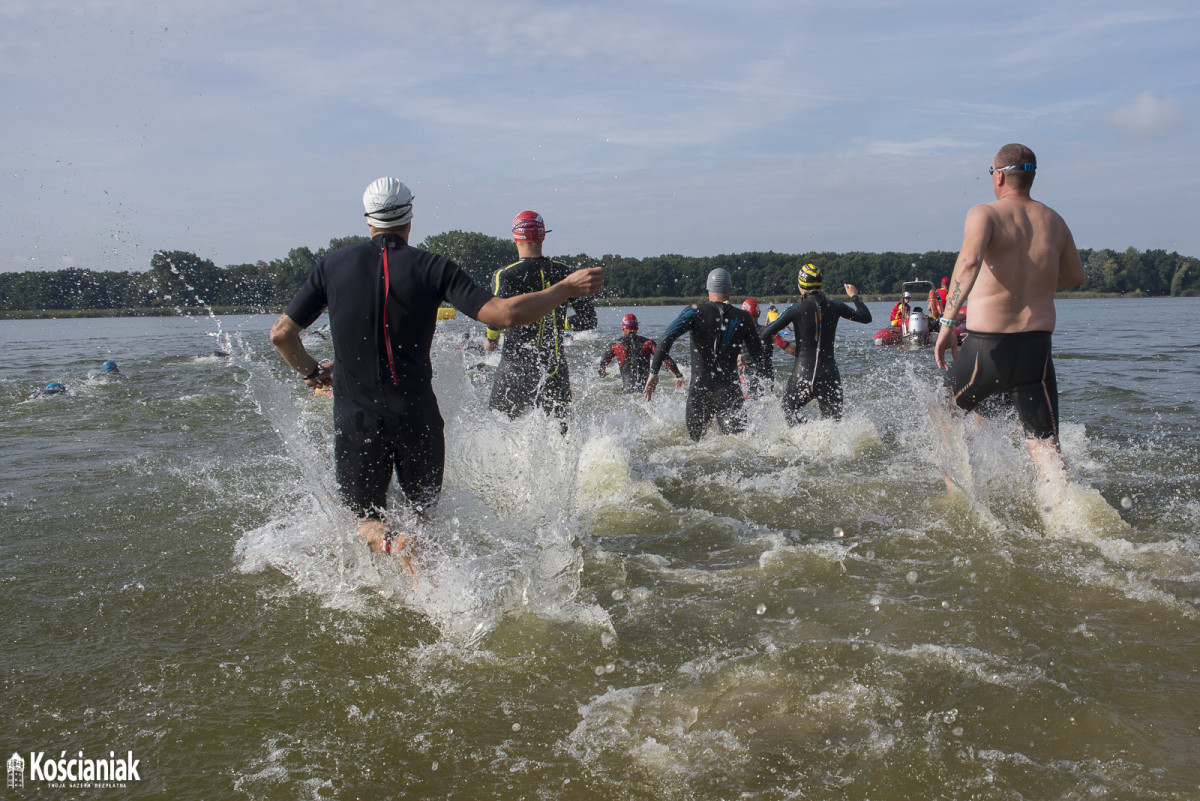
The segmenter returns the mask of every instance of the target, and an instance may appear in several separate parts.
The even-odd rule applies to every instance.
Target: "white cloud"
[[[1070,209],[1095,195],[1089,165],[1129,159],[1115,130],[1135,140],[1185,129],[1197,102],[1196,8],[1193,0],[1156,0],[1149,11],[1108,0],[1019,1],[1012,13],[960,2],[753,0],[734,5],[707,0],[614,0],[610,3],[456,0],[414,4],[369,0],[295,8],[277,1],[185,0],[149,7],[138,0],[13,0],[0,5],[0,94],[7,102],[0,132],[0,269],[51,268],[61,253],[85,268],[140,268],[157,248],[192,250],[221,264],[280,257],[294,244],[318,245],[355,230],[361,188],[381,174],[397,174],[418,192],[421,236],[454,228],[502,234],[514,211],[532,205],[554,220],[561,251],[636,255],[820,245],[823,249],[957,247],[964,208],[989,197],[975,182],[1000,143],[1026,141],[1052,169],[1038,180]],[[1190,173],[1199,158],[1178,135],[1141,154],[1140,191],[1163,201],[1157,217],[1135,217],[1098,203],[1078,225],[1098,232],[1096,246],[1154,245],[1156,241],[1200,242],[1186,213],[1195,197],[1170,176]],[[745,212],[731,229],[717,227],[719,204]],[[53,223],[65,207],[74,214],[69,239]]]
[[[1186,110],[1182,103],[1172,98],[1162,98],[1151,92],[1143,92],[1127,103],[1115,109],[1108,118],[1109,123],[1120,132],[1128,137],[1140,139],[1155,139],[1173,132],[1179,128],[1184,121],[1186,114]]]

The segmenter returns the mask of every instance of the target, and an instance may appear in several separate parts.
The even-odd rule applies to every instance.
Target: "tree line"
[[[328,245],[315,251],[305,247],[293,248],[283,259],[218,267],[210,260],[185,251],[159,251],[153,254],[147,272],[94,271],[78,268],[60,270],[0,273],[0,312],[128,309],[149,311],[201,306],[275,311],[283,308],[321,258],[346,245],[367,240],[364,236],[331,239]],[[628,300],[701,296],[708,271],[721,266],[731,273],[738,296],[782,296],[795,294],[797,272],[805,262],[821,265],[829,291],[838,293],[843,283],[853,283],[866,295],[892,295],[900,292],[903,281],[918,279],[937,281],[951,274],[957,254],[943,250],[920,253],[815,252],[792,254],[767,251],[693,258],[671,254],[640,259],[608,254],[597,258],[583,254],[554,257],[574,267],[603,266],[606,272],[604,298]],[[1200,261],[1172,252],[1129,248],[1122,252],[1107,249],[1081,250],[1086,279],[1078,291],[1105,295],[1200,296]],[[512,241],[475,232],[453,231],[427,237],[419,246],[454,260],[484,286],[495,269],[518,259]]]

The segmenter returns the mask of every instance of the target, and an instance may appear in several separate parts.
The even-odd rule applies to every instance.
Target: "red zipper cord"
[[[390,291],[390,279],[388,259],[388,249],[385,241],[382,253],[382,261],[385,283],[385,290],[382,307],[383,331],[388,362],[393,385],[399,385],[398,377],[394,363],[393,350],[388,321],[387,304]]]

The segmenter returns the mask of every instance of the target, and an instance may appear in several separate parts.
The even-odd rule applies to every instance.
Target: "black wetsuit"
[[[723,433],[737,433],[746,428],[742,394],[738,381],[737,361],[740,353],[745,352],[757,359],[762,351],[755,324],[748,312],[724,302],[709,301],[688,307],[668,327],[651,363],[651,372],[657,374],[673,343],[684,333],[691,333],[691,380],[689,384],[685,417],[689,434],[693,440],[699,440],[710,422],[715,416]]]
[[[960,408],[970,411],[991,395],[1005,393],[1015,406],[1026,431],[1033,437],[1043,439],[1057,436],[1059,415],[1056,375],[1051,355],[1051,333],[1043,331],[1011,333],[984,333],[968,331],[946,379]]]
[[[650,366],[656,347],[654,341],[634,333],[627,333],[620,339],[610,343],[600,361],[600,367],[604,368],[616,357],[622,379],[622,392],[628,394],[642,392],[650,372]],[[667,356],[662,360],[668,369],[678,377],[682,379],[682,374],[673,359]]]
[[[596,328],[597,314],[589,298],[575,298],[534,323],[505,330],[500,364],[497,369],[488,406],[516,418],[534,405],[564,419],[571,399],[569,374],[562,333],[568,321],[566,306],[570,305],[576,312],[569,320],[572,332]],[[505,298],[545,289],[570,275],[570,267],[545,257],[524,258],[496,271],[492,280],[492,290],[497,297]],[[500,332],[489,328],[488,337],[494,340]]]
[[[759,397],[770,392],[773,388],[776,374],[773,359],[775,347],[772,340],[768,340],[760,360],[748,363],[744,369],[745,387],[745,393],[747,397]],[[757,332],[760,337],[765,329],[764,325],[756,325]]]
[[[290,303],[285,313],[302,328],[312,324],[327,306],[334,349],[333,381],[336,477],[343,499],[358,515],[377,515],[385,506],[393,469],[406,499],[420,510],[433,504],[442,486],[445,450],[442,419],[433,389],[430,351],[439,304],[446,300],[472,319],[492,296],[453,262],[408,245],[395,234],[379,234],[370,241],[337,250],[321,260]],[[384,269],[386,244],[387,276]]]
[[[840,374],[834,355],[834,344],[838,320],[843,317],[859,323],[870,323],[872,318],[869,310],[858,296],[853,297],[854,308],[843,303],[829,300],[822,292],[812,292],[786,310],[762,331],[761,338],[769,344],[776,334],[788,325],[793,325],[796,359],[782,399],[782,406],[789,425],[797,425],[805,420],[801,408],[815,397],[823,416],[839,419],[842,413],[843,401]]]

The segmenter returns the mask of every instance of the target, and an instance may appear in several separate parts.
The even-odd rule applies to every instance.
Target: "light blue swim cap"
[[[66,388],[62,383],[56,382],[52,382],[45,387],[44,392],[48,394],[57,394],[65,392]]]
[[[111,360],[107,360],[102,363],[101,368],[104,373],[119,373],[119,368],[115,361]]]

